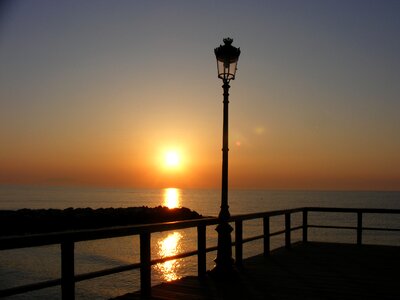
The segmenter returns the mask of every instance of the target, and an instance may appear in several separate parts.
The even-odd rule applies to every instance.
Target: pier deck
[[[186,277],[174,282],[165,283],[152,287],[152,299],[163,300],[172,299],[176,300],[183,299],[187,300],[194,299],[294,299],[320,300],[327,299],[363,299],[400,299],[400,247],[388,246],[339,244],[310,242],[293,244],[291,249],[280,248],[270,252],[270,257],[256,256],[244,260],[243,267],[235,278],[224,281],[219,281],[208,275],[202,281],[197,277]],[[140,291],[115,298],[119,300],[140,299]]]

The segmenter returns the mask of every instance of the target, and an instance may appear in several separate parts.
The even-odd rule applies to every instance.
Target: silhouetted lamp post
[[[230,217],[228,201],[228,117],[228,110],[230,81],[235,79],[238,61],[240,53],[240,48],[232,46],[233,39],[228,38],[223,39],[224,44],[214,50],[217,59],[218,77],[223,80],[223,131],[223,146],[222,150],[223,154],[222,161],[222,183],[221,204],[219,216],[219,224],[216,229],[218,233],[218,246],[215,271],[218,273],[223,273],[231,271],[233,267],[233,263],[231,243],[231,233],[233,229],[229,224],[228,221]]]

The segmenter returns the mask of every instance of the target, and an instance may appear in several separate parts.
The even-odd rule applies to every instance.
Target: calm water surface
[[[0,191],[0,209],[89,207],[94,208],[106,207],[157,206],[161,205],[169,207],[187,207],[206,216],[217,216],[219,210],[220,192],[216,190],[164,189],[140,190],[122,189],[63,188],[14,187],[1,186]],[[233,190],[229,193],[230,214],[239,214],[307,206],[383,208],[400,208],[400,192],[337,192],[297,191]],[[60,277],[60,246],[50,246],[4,251],[0,251],[0,289]],[[136,262],[140,259],[138,237],[125,237],[76,243],[75,269],[78,274]],[[139,271],[131,271],[77,283],[77,299],[105,299],[139,289]],[[197,243],[196,229],[184,230],[152,234],[152,258],[165,257],[196,249]],[[152,273],[153,284],[177,279],[184,276],[197,274],[196,257],[166,262],[153,266]],[[334,231],[310,230],[310,240],[354,242],[355,238],[354,232],[339,230]],[[309,222],[315,224],[356,225],[355,215],[337,214],[314,215],[310,213]],[[396,216],[368,215],[363,220],[365,225],[400,228],[400,218]],[[375,232],[365,234],[364,242],[400,245],[400,237],[397,233]],[[60,299],[60,288],[56,287],[18,296],[11,297],[8,299]],[[244,224],[244,236],[261,235],[261,221],[249,221]],[[250,256],[262,252],[261,242],[253,242],[245,245],[244,256]],[[210,226],[207,230],[207,246],[216,245],[216,231]],[[284,224],[282,216],[271,219],[271,231],[282,229]],[[280,247],[283,243],[282,237],[272,238],[272,248]],[[216,253],[209,253],[207,257],[208,268],[212,268]],[[293,218],[293,224],[300,224],[301,214]],[[293,240],[300,239],[300,231],[293,235]]]

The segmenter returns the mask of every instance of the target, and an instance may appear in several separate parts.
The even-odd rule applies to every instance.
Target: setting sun
[[[190,165],[190,161],[187,154],[185,147],[175,144],[172,145],[158,146],[158,150],[154,158],[154,163],[153,168],[159,172],[153,172],[152,175],[153,180],[158,184],[164,187],[183,187],[184,182],[190,181],[191,175],[188,171]]]
[[[180,157],[177,151],[168,151],[165,155],[165,165],[170,168],[175,168],[179,166],[180,164]]]

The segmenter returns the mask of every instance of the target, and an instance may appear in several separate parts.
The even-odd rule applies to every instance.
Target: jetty
[[[218,224],[218,218],[206,218],[194,220],[142,225],[24,236],[13,236],[0,238],[0,250],[56,244],[61,244],[61,278],[0,290],[0,298],[59,285],[61,289],[62,299],[75,299],[75,283],[81,281],[140,268],[140,291],[122,295],[114,299],[259,299],[400,299],[399,277],[400,261],[400,237],[394,246],[370,245],[363,244],[363,233],[367,231],[400,232],[400,228],[370,227],[363,225],[363,216],[370,213],[382,219],[387,215],[400,215],[400,209],[325,208],[319,207],[304,207],[300,208],[232,216],[229,221],[235,226],[234,241],[236,272],[226,278],[216,277],[206,269],[206,252],[215,251],[217,247],[206,247],[206,227]],[[74,246],[75,242],[134,235],[140,235],[140,262],[83,274],[75,274],[74,265]],[[159,259],[151,259],[150,248],[151,234],[157,232],[183,229],[197,227],[197,250],[187,252]],[[161,262],[197,255],[198,276],[185,277],[176,281],[151,287],[151,266]],[[354,232],[354,244],[326,243],[309,241],[308,234],[310,228],[350,230]],[[353,226],[310,224],[308,215],[325,213],[354,214],[357,222]],[[243,223],[247,221],[261,219],[263,231],[259,236],[243,237]],[[247,242],[263,240],[263,252],[256,256],[243,259],[243,248]],[[271,251],[271,237],[281,235],[285,238],[283,247]],[[270,224],[279,216],[284,219],[284,229],[272,232]],[[301,231],[301,241],[292,241],[293,231]],[[292,215],[300,216],[301,224],[293,224]]]
[[[293,245],[291,249],[281,248],[272,251],[269,256],[259,255],[245,259],[236,277],[219,280],[210,275],[202,279],[194,276],[186,277],[176,281],[165,283],[152,287],[150,299],[158,300],[223,299],[273,299],[290,300],[313,299],[317,300],[330,299],[357,299],[361,300],[370,299],[400,299],[400,291],[399,284],[400,252],[398,247],[369,245],[360,246],[348,244],[318,243],[299,243]],[[140,291],[114,298],[114,300],[127,300],[142,299]]]

